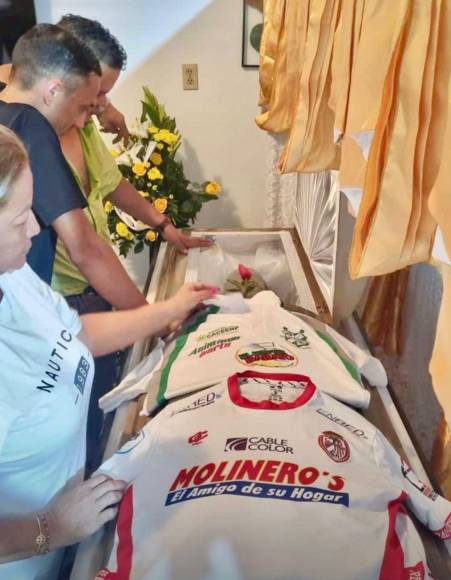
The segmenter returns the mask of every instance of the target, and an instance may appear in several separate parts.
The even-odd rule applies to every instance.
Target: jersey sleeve
[[[406,503],[412,511],[425,526],[441,539],[446,540],[451,538],[451,502],[439,495],[428,485],[420,481],[410,467],[399,455],[381,433],[377,431],[374,443],[374,450],[376,462],[388,480],[393,484],[398,486],[405,495]]]
[[[300,317],[313,327],[318,334],[336,350],[337,354],[349,360],[359,373],[367,379],[370,384],[376,387],[386,387],[388,382],[387,374],[381,362],[375,357],[352,342],[324,323],[306,315],[300,315]]]
[[[154,450],[161,415],[166,413],[164,409],[160,414],[145,425],[134,437],[129,440],[106,461],[101,465],[96,473],[104,473],[114,478],[122,480],[132,484],[139,474],[148,458],[148,455]]]
[[[12,128],[19,137],[23,140],[28,152],[33,179],[33,209],[41,224],[46,227],[63,214],[75,209],[80,209],[86,207],[86,201],[78,186],[64,157],[57,135],[47,121],[39,112],[29,108],[20,115]]]

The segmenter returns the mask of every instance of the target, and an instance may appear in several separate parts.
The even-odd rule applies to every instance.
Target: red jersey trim
[[[402,503],[407,497],[407,493],[403,492],[398,498],[389,502],[387,507],[388,511],[388,527],[384,555],[379,577],[379,580],[405,580],[404,553],[402,546],[396,532],[396,520],[398,512],[405,511]]]
[[[432,531],[434,534],[443,540],[446,540],[451,539],[451,513],[450,513],[447,518],[444,525],[441,529]]]
[[[133,487],[131,484],[126,491],[120,504],[116,527],[119,540],[116,553],[117,567],[117,571],[112,571],[105,568],[97,573],[95,580],[129,580],[131,575],[133,555],[132,520],[133,522]]]
[[[237,373],[228,378],[228,390],[231,401],[235,404],[239,406],[252,409],[275,410],[287,410],[297,408],[306,404],[312,397],[316,391],[316,387],[308,376],[289,373],[264,373],[253,371],[246,371],[241,373]],[[271,401],[267,400],[257,402],[251,401],[241,394],[239,382],[240,378],[258,378],[272,380],[289,381],[306,383],[306,387],[301,395],[295,400],[291,402],[275,403]]]

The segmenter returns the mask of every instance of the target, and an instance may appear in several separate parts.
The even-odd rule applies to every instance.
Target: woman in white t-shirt
[[[99,474],[83,482],[86,419],[93,372],[93,356],[99,356],[125,347],[150,334],[159,332],[187,316],[201,301],[214,295],[216,289],[202,284],[187,284],[170,300],[129,311],[90,314],[80,317],[66,305],[65,300],[39,279],[25,263],[31,238],[40,231],[31,209],[32,197],[32,178],[25,149],[14,134],[0,125],[0,446],[0,580],[51,580],[57,576],[62,547],[73,544],[93,533],[116,515],[116,505],[121,498],[126,483]]]

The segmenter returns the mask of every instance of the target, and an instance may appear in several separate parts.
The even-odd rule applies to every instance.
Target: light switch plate
[[[198,90],[198,64],[182,64],[183,90]]]

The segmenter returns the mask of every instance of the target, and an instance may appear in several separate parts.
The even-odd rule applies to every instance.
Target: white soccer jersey
[[[261,302],[259,293],[255,299],[248,301],[251,311],[244,314],[206,314],[195,323],[185,329],[184,333],[168,346],[163,363],[149,381],[148,395],[144,404],[144,411],[150,413],[158,406],[175,397],[217,384],[233,373],[251,369],[259,371],[268,370],[279,373],[298,372],[310,376],[318,388],[342,401],[359,408],[366,408],[370,397],[369,392],[362,386],[359,373],[350,352],[345,354],[331,334],[311,327],[306,319],[301,320],[278,305],[276,300],[271,303]],[[377,368],[382,379],[386,378],[382,365],[372,357],[353,345],[354,352],[360,355],[359,363],[371,361],[371,369]],[[271,297],[272,292],[264,292]]]
[[[430,578],[421,541],[403,506],[404,501],[428,528],[444,539],[451,536],[451,504],[419,481],[378,430],[357,413],[316,389],[309,377],[287,374],[267,374],[245,371],[212,388],[169,405],[133,439],[102,466],[101,471],[131,482],[119,511],[114,547],[107,567],[96,577],[111,580],[273,580],[281,579],[324,580],[419,580]]]

